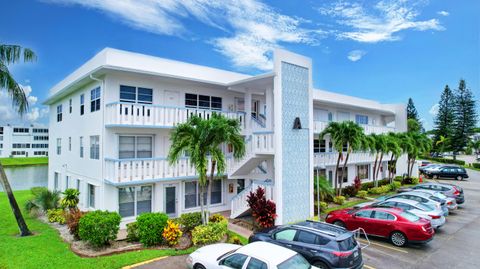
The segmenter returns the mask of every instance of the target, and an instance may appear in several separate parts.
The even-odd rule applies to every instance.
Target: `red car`
[[[433,239],[434,231],[429,221],[410,213],[397,208],[369,208],[353,209],[345,209],[333,211],[328,214],[326,218],[326,222],[341,226],[349,230],[354,230],[362,227],[368,235],[389,238],[392,243],[396,246],[403,246],[409,243],[425,243]]]

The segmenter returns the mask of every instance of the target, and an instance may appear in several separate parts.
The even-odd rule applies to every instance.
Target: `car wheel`
[[[201,264],[196,264],[194,267],[194,269],[207,269]]]
[[[463,180],[463,177],[459,175],[455,178],[460,181]]]
[[[328,267],[324,262],[318,261],[317,261],[313,263],[314,266],[319,268],[320,269],[329,269],[329,265]]]
[[[392,233],[390,237],[390,241],[391,241],[393,245],[400,247],[404,246],[407,244],[407,240],[406,236],[403,233],[396,231]]]
[[[337,220],[333,222],[334,225],[339,226],[343,228],[346,228],[346,226],[344,222],[339,220]]]

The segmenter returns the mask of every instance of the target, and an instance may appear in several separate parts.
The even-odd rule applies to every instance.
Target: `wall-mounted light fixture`
[[[299,117],[296,117],[293,124],[293,129],[302,129],[302,127],[301,122]]]

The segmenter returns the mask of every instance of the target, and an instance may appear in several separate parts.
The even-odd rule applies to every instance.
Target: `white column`
[[[273,107],[274,103],[273,98],[273,90],[271,87],[267,87],[266,90],[266,112],[265,110],[266,116],[266,128],[268,131],[272,131],[273,129],[274,112]]]
[[[247,89],[245,93],[245,114],[246,112],[245,119],[246,127],[247,129],[251,129],[251,121],[252,103],[252,96],[251,92]]]

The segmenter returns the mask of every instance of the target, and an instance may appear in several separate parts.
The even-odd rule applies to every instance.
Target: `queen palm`
[[[388,140],[385,134],[381,134],[376,136],[376,148],[377,152],[379,155],[378,163],[374,170],[374,175],[375,185],[377,185],[378,174],[379,174],[383,159],[384,155],[388,152]]]
[[[28,103],[26,95],[22,88],[13,77],[8,68],[9,65],[19,63],[23,58],[23,62],[31,62],[36,60],[36,55],[32,50],[16,45],[12,45],[0,44],[0,90],[5,90],[12,100],[13,105],[21,116],[28,110]],[[3,188],[7,194],[11,207],[19,228],[21,236],[27,236],[32,234],[28,228],[23,217],[13,193],[3,167],[0,162],[0,181],[3,186]]]
[[[238,159],[244,156],[245,152],[245,144],[243,138],[240,133],[240,123],[236,120],[227,118],[219,114],[214,114],[208,119],[203,119],[197,116],[193,116],[185,123],[177,125],[172,132],[171,138],[172,144],[169,151],[168,158],[170,165],[176,163],[184,151],[189,154],[191,165],[194,166],[199,177],[200,193],[200,205],[202,213],[202,223],[208,224],[208,207],[210,203],[211,188],[215,175],[215,170],[217,170],[217,175],[223,175],[226,166],[224,153],[221,149],[221,144],[231,144],[233,151],[233,157]],[[209,158],[211,159],[211,174],[207,182],[207,174]],[[204,197],[207,185],[208,186],[207,197],[207,208],[204,207]]]
[[[387,136],[387,152],[391,154],[390,160],[388,166],[388,178],[390,182],[391,183],[392,183],[394,171],[395,171],[396,165],[398,159],[401,155],[402,153],[402,149],[399,144],[399,140],[398,136],[394,133],[388,133]]]
[[[334,188],[336,195],[338,192],[338,171],[340,164],[340,162],[343,157],[343,145],[344,141],[343,132],[344,125],[342,123],[334,122],[330,122],[328,125],[319,135],[320,140],[324,139],[325,136],[328,135],[330,136],[330,140],[332,141],[332,145],[334,149],[338,152],[338,154],[334,175]]]

